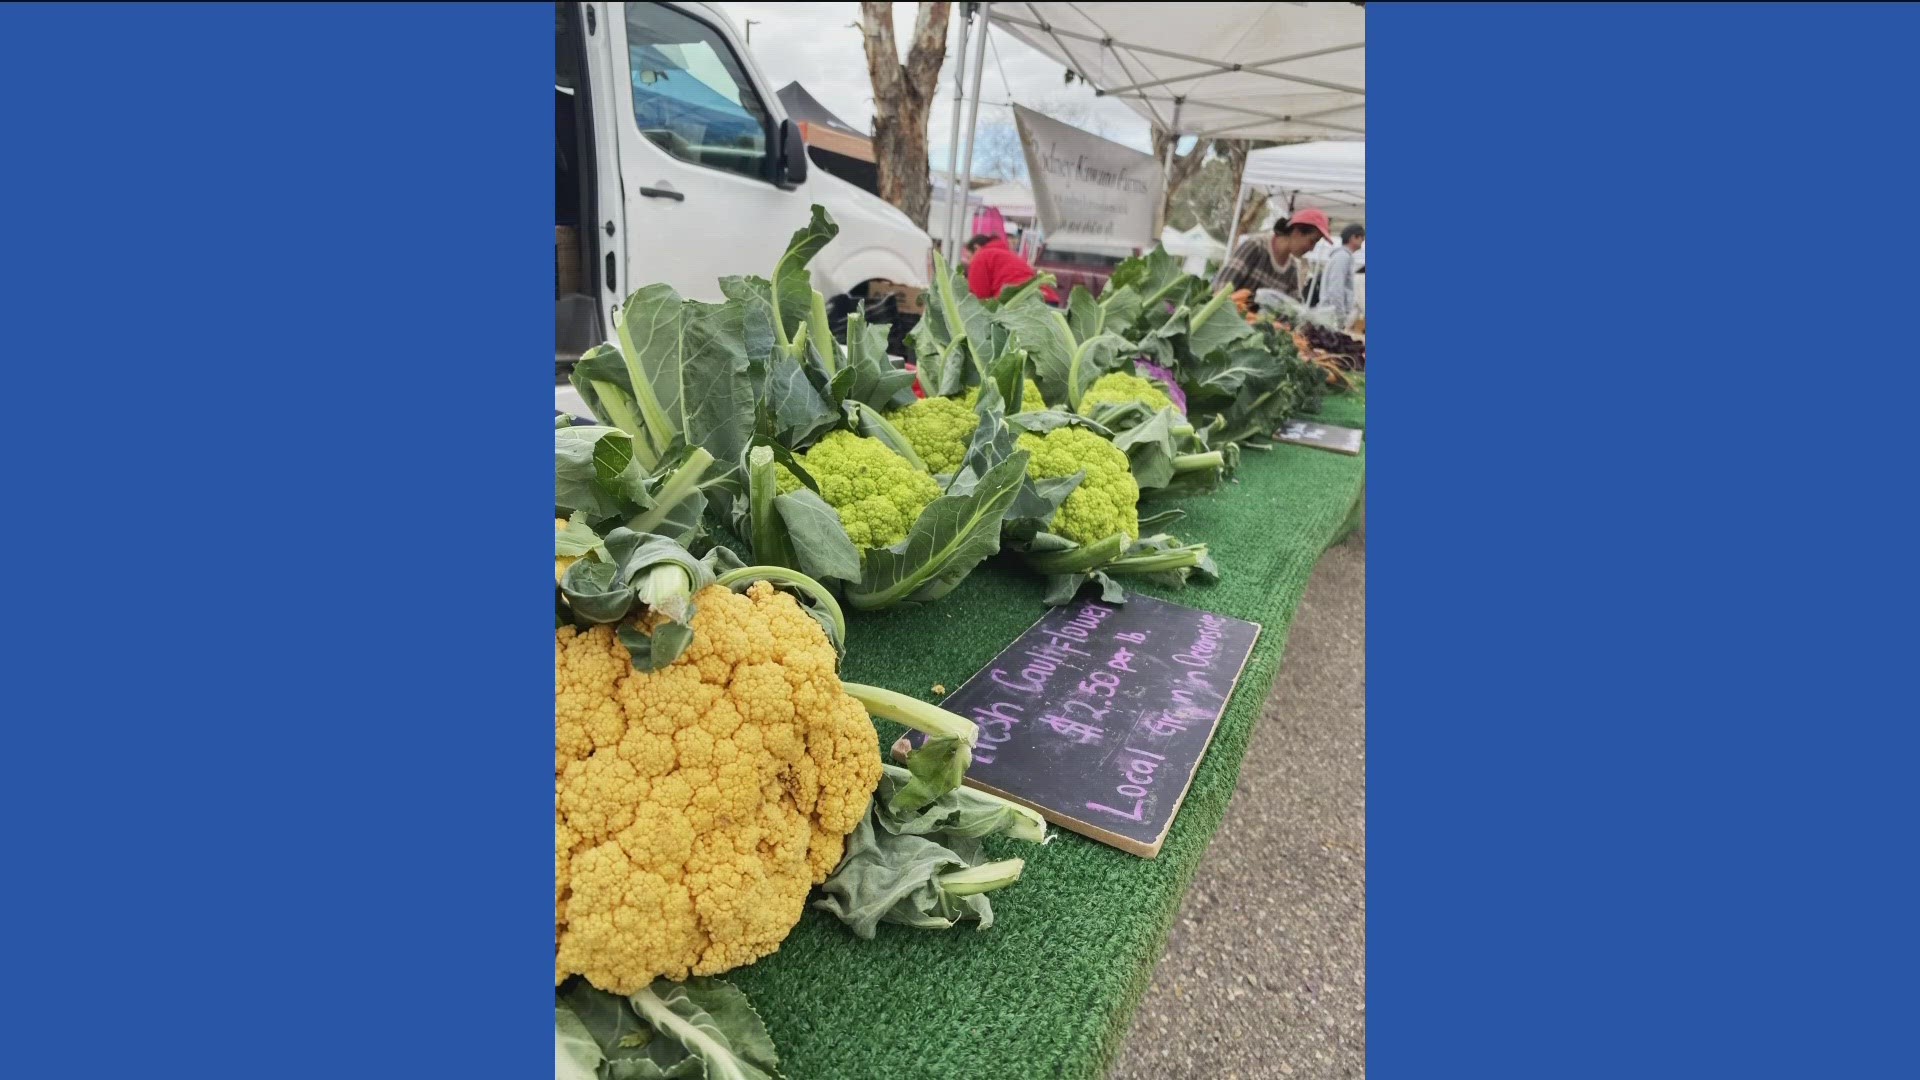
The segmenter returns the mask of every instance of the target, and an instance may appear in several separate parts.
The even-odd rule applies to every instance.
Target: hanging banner
[[[1153,225],[1164,181],[1160,164],[1151,156],[1015,105],[1013,110],[1028,169],[1038,217],[1050,249],[1118,255],[1152,247],[1156,240]]]

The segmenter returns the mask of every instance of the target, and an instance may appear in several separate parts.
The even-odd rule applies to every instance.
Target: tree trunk
[[[1208,151],[1218,140],[1197,140],[1194,145],[1185,155],[1175,154],[1157,219],[1157,227],[1164,228],[1172,210],[1174,196],[1181,186],[1196,173],[1204,162]],[[1156,128],[1152,134],[1153,155],[1164,172],[1169,147],[1178,143],[1179,135],[1171,136]]]
[[[1271,141],[1249,140],[1217,140],[1216,145],[1228,161],[1233,179],[1233,189],[1237,192],[1244,178],[1248,155],[1255,150],[1282,145],[1288,145],[1309,141],[1301,137]],[[1251,192],[1243,204],[1238,227],[1239,235],[1248,235],[1256,229],[1268,210],[1269,198],[1265,192]]]
[[[863,1],[860,6],[863,37],[874,100],[873,139],[880,196],[907,214],[921,229],[927,228],[931,199],[927,142],[929,113],[944,58],[951,3],[922,1],[918,6],[913,38],[905,65],[901,63],[893,29],[892,3]]]
[[[1243,237],[1252,234],[1262,221],[1268,209],[1269,197],[1265,192],[1255,192],[1244,202],[1239,222],[1238,235]]]
[[[1248,156],[1253,149],[1267,144],[1244,140],[1221,140],[1216,143],[1217,150],[1228,164],[1232,192],[1237,195],[1244,180]],[[1251,192],[1241,204],[1241,212],[1238,222],[1230,222],[1229,226],[1234,235],[1243,237],[1251,233],[1265,212],[1268,198],[1264,192]]]

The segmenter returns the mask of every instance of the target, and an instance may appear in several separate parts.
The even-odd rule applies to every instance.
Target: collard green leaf
[[[776,329],[776,317],[773,305],[773,285],[766,279],[751,274],[720,277],[719,284],[724,297],[743,306],[742,332],[745,350],[750,360],[760,361],[777,351],[787,354]]]
[[[1069,368],[1079,342],[1065,314],[1048,306],[1038,298],[1030,297],[1019,303],[1005,305],[993,315],[994,321],[1007,328],[1015,344],[1026,351],[1033,361],[1035,378],[1049,401],[1064,403],[1069,402]]]
[[[646,431],[636,435],[635,454],[649,470],[677,443],[704,448],[728,471],[735,469],[751,433],[754,414],[754,388],[750,379],[749,306],[734,300],[718,305],[683,300],[669,286],[655,285],[636,291],[623,308],[619,319],[620,351]],[[641,454],[641,438],[651,446],[651,455]]]
[[[1180,381],[1192,409],[1223,407],[1239,399],[1245,394],[1272,386],[1284,376],[1284,369],[1275,357],[1258,346],[1242,344],[1229,348],[1213,350],[1182,364]]]
[[[630,386],[624,359],[618,348],[610,344],[601,344],[590,349],[576,362],[568,379],[596,419],[621,430],[636,438],[642,438],[646,427],[640,406]],[[642,456],[650,458],[654,452],[648,443]]]
[[[590,624],[612,624],[651,611],[668,617],[651,631],[631,624],[621,626],[617,634],[632,655],[636,669],[649,672],[672,662],[691,641],[692,595],[713,581],[712,570],[678,543],[666,537],[617,528],[603,538],[608,559],[578,560],[562,575],[560,591],[575,620]]]
[[[1030,295],[1040,295],[1041,288],[1053,288],[1058,281],[1052,273],[1041,272],[1017,286],[1003,286],[1001,294],[983,305],[990,313],[1002,304],[1018,302]]]
[[[1110,281],[1099,296],[1099,304],[1104,314],[1101,330],[1115,332],[1127,337],[1133,336],[1135,326],[1142,313],[1142,297],[1130,286],[1122,285],[1117,287]]]
[[[1075,339],[1084,340],[1097,336],[1104,331],[1108,312],[1083,285],[1076,285],[1070,293],[1068,303],[1068,323]]]
[[[621,476],[641,508],[626,520],[626,528],[637,533],[656,534],[683,545],[693,544],[703,530],[703,517],[707,503],[704,487],[709,471],[716,463],[705,448],[692,447],[664,467],[660,475],[642,478],[637,462],[630,464]]]
[[[556,1002],[555,1061],[555,1080],[598,1080],[598,1069],[605,1057],[584,1024],[568,1007]]]
[[[792,568],[816,579],[859,580],[860,555],[845,531],[837,513],[811,488],[804,487],[783,495],[777,492],[777,467],[784,456],[791,469],[799,464],[778,444],[766,443],[754,445],[747,458],[748,495],[736,516],[735,529],[749,540],[755,563]],[[795,474],[810,482],[802,470]]]
[[[556,1046],[557,1080],[572,1080],[573,1074],[559,1072],[559,1061],[595,1061],[604,1080],[713,1080],[720,1077],[755,1080],[777,1076],[777,1055],[764,1025],[742,992],[722,980],[697,978],[681,985],[660,980],[630,998],[599,991],[580,979],[571,980],[556,996]],[[586,1078],[597,1075],[589,1065]]]
[[[1024,349],[1009,348],[998,355],[989,366],[982,388],[982,400],[976,403],[976,411],[998,410],[1007,413],[1018,413],[1024,408],[1040,409],[1042,402],[1024,402],[1029,359]],[[991,384],[996,400],[986,401],[987,384]]]
[[[571,426],[554,429],[556,507],[571,513],[580,512],[592,523],[623,519],[636,509],[635,503],[618,489],[602,482],[596,458],[601,453],[600,444],[606,442],[630,459],[632,440],[616,428],[593,426]]]
[[[865,554],[861,581],[847,590],[847,601],[857,609],[877,609],[903,602],[930,602],[950,592],[981,561],[999,550],[1001,524],[1024,478],[1028,454],[1018,450],[986,473],[972,490],[962,495],[943,494],[922,511],[904,540],[887,548],[868,549]]]
[[[931,474],[930,470],[906,437],[893,423],[877,410],[857,402],[850,401],[845,403],[850,426],[860,435],[877,439],[896,454],[903,458],[917,470]]]
[[[1153,512],[1142,512],[1139,516],[1139,525],[1143,532],[1148,529],[1160,529],[1177,521],[1185,516],[1185,511],[1177,507],[1162,507]]]
[[[769,1032],[742,990],[720,979],[693,978],[682,984],[660,980],[628,998],[633,1010],[656,1031],[655,1043],[670,1039],[703,1064],[705,1080],[774,1080],[778,1075],[778,1056]]]
[[[1112,441],[1114,446],[1127,454],[1130,470],[1142,491],[1166,486],[1175,476],[1174,460],[1176,453],[1172,431],[1176,415],[1170,407],[1159,410],[1147,419],[1117,434]]]
[[[624,997],[593,988],[584,978],[569,979],[556,995],[557,1032],[567,1026],[558,1013],[572,1018],[572,1038],[587,1038],[603,1060],[612,1061],[647,1059],[646,1050],[652,1031],[631,1008]],[[639,1046],[627,1044],[639,1040]]]
[[[649,475],[634,454],[635,441],[619,429],[596,426],[576,426],[555,430],[556,506],[600,529],[623,525],[635,531],[657,533],[684,543],[693,543],[700,531],[705,502],[703,486],[713,459],[699,447],[663,458],[658,475]]]
[[[1185,359],[1203,357],[1217,350],[1224,349],[1256,336],[1257,332],[1238,315],[1236,307],[1229,300],[1229,289],[1224,287],[1203,304],[1189,319],[1185,353]]]
[[[1025,412],[1009,417],[1008,421],[1016,430],[1037,434],[1043,434],[1056,428],[1066,426],[1082,427],[1111,439],[1114,434],[1110,429],[1090,418],[1055,409],[1033,412]]]
[[[704,1066],[700,1059],[690,1056],[684,1056],[670,1066],[662,1066],[651,1060],[643,1058],[608,1062],[606,1080],[703,1080],[705,1073]]]
[[[907,766],[910,777],[908,782],[895,788],[888,797],[888,810],[898,814],[907,814],[921,809],[959,787],[971,760],[971,749],[964,740],[956,738],[936,738],[928,740],[909,755]]]
[[[1042,532],[1029,541],[1024,555],[1029,566],[1042,574],[1085,573],[1121,557],[1132,540],[1123,533],[1117,533],[1090,544],[1080,544],[1055,534]]]
[[[580,557],[595,554],[605,557],[606,551],[603,541],[587,523],[585,514],[575,513],[569,518],[565,527],[556,529],[555,548],[556,557]]]
[[[808,321],[814,294],[807,265],[838,233],[839,228],[820,204],[814,204],[809,222],[794,233],[774,270],[772,284],[776,317],[776,336],[782,345],[790,344],[798,326]]]
[[[1199,280],[1185,273],[1182,263],[1165,251],[1164,247],[1156,246],[1151,252],[1122,261],[1111,274],[1106,287],[1110,290],[1129,288],[1140,297],[1144,317],[1151,318],[1154,305],[1185,300],[1190,284]]]
[[[633,611],[634,601],[632,590],[619,580],[619,569],[613,562],[582,559],[569,566],[563,575],[560,588],[570,610],[576,617],[588,623],[599,624],[617,623]]]
[[[629,653],[632,665],[636,671],[647,672],[658,671],[672,664],[692,642],[693,631],[690,625],[665,620],[651,629],[630,625],[619,626],[615,635]],[[690,619],[694,610],[689,604],[686,616]]]
[[[1063,606],[1071,603],[1090,584],[1098,587],[1100,600],[1104,603],[1118,605],[1127,602],[1127,593],[1122,585],[1103,571],[1096,570],[1091,572],[1053,575],[1046,577],[1047,588],[1042,601],[1049,606]]]
[[[774,417],[776,438],[783,446],[804,446],[838,422],[839,410],[815,386],[798,362],[776,353],[769,361],[762,400],[766,401]]]
[[[955,837],[979,838],[997,834],[1043,844],[1049,840],[1044,819],[1037,812],[969,787],[957,786],[927,803],[908,811],[894,807],[897,793],[911,785],[915,779],[911,771],[887,762],[873,805],[873,819],[880,830],[890,833],[927,836],[939,840]]]
[[[890,833],[876,829],[870,812],[847,838],[846,853],[839,867],[822,886],[823,897],[813,904],[847,924],[858,938],[871,940],[882,921],[929,929],[945,929],[966,918],[977,919],[982,929],[992,926],[993,908],[984,894],[953,895],[940,888],[941,875],[970,868],[963,853],[926,836]],[[966,838],[955,838],[952,843],[963,844]]]
[[[817,579],[859,580],[861,572],[859,551],[847,535],[836,511],[815,493],[803,488],[792,492],[776,496],[773,504],[789,538],[797,564],[793,568]]]
[[[923,391],[929,396],[953,396],[980,379],[980,373],[995,353],[992,314],[967,290],[967,285],[936,251],[933,284],[928,295],[927,311],[909,337],[921,370]]]
[[[884,411],[911,403],[914,374],[894,366],[887,352],[887,326],[867,326],[862,314],[857,311],[849,314],[846,331],[847,339],[844,368],[835,375],[834,383],[836,387],[837,401],[853,400],[871,408]]]
[[[1131,349],[1128,342],[1113,333],[1102,333],[1083,340],[1075,335],[1066,315],[1034,297],[1022,303],[1003,306],[994,316],[996,321],[1007,328],[1015,345],[1025,350],[1033,362],[1035,378],[1049,401],[1066,404],[1070,409],[1077,408],[1084,392],[1099,375],[1114,366],[1121,352]]]

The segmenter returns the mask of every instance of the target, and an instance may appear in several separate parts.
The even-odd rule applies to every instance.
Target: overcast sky
[[[824,105],[855,128],[871,131],[872,91],[859,29],[859,3],[771,3],[717,2],[741,32],[752,18],[751,47],[757,63],[776,89],[796,79]],[[1071,112],[1071,120],[1117,142],[1150,152],[1150,125],[1120,101],[1096,98],[1084,84],[1064,85],[1064,66],[1002,33],[992,33],[981,90],[980,125],[1011,124],[1010,100],[1041,112]],[[945,167],[953,107],[953,69],[960,21],[957,14],[950,21],[947,57],[930,117],[929,155],[936,170]],[[895,37],[903,58],[910,44],[917,3],[894,3]]]

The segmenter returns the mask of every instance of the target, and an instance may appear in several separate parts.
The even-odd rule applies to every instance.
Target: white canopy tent
[[[1207,233],[1204,227],[1198,225],[1184,232],[1170,226],[1163,229],[1160,236],[1160,243],[1170,255],[1183,260],[1183,269],[1198,276],[1204,276],[1209,261],[1224,261],[1227,251],[1227,246]]]
[[[1365,142],[1307,142],[1251,152],[1231,220],[1238,224],[1240,202],[1247,189],[1264,190],[1277,199],[1283,213],[1310,206],[1324,210],[1336,225],[1365,221]],[[1237,241],[1237,232],[1229,237],[1229,246]]]
[[[971,81],[971,93],[956,93],[948,185],[965,190],[970,182],[974,134],[989,33],[997,28],[1065,65],[1102,95],[1120,99],[1160,131],[1200,138],[1365,140],[1365,8],[1360,3],[1150,3],[1090,2],[985,4],[971,62],[967,56],[969,20],[962,22],[955,78],[957,91]],[[958,229],[957,214],[941,220],[950,246]],[[964,125],[960,119],[963,99],[971,102]],[[951,163],[957,158],[963,171],[955,179]],[[958,146],[963,128],[967,134],[964,154]]]
[[[977,189],[972,193],[983,205],[997,208],[1005,218],[1028,223],[1034,221],[1036,214],[1036,203],[1032,188],[1026,184],[1010,181]]]
[[[992,3],[991,23],[1077,72],[1101,94],[1122,100],[1159,130],[1200,137],[1365,139],[1365,9],[1356,3],[1179,3]]]

